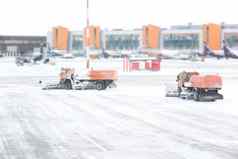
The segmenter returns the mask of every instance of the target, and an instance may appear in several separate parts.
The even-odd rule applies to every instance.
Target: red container
[[[145,69],[147,70],[151,70],[151,62],[145,62]]]
[[[131,70],[139,70],[139,64],[140,66],[139,62],[132,62],[131,65]]]
[[[151,68],[152,71],[160,71],[160,61],[158,60],[154,61],[152,61]]]

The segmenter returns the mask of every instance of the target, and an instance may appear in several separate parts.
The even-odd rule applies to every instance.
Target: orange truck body
[[[90,80],[116,80],[118,79],[118,75],[117,71],[113,70],[92,70],[88,72],[88,77],[89,75]]]
[[[211,89],[221,89],[222,87],[222,78],[218,75],[209,75],[203,76],[197,75],[193,75],[190,80],[190,81],[192,85],[192,87],[196,88]]]

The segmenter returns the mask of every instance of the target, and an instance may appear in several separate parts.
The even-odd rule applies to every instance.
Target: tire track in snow
[[[234,133],[233,136],[229,135],[223,136],[225,135],[218,131],[218,129],[213,129],[209,128],[203,124],[209,125],[213,125],[214,124],[218,125],[223,126],[223,129],[228,129],[233,132],[238,132],[238,126],[233,123],[226,121],[220,119],[220,114],[218,112],[215,119],[215,114],[213,117],[210,112],[210,114],[201,115],[192,113],[191,112],[187,113],[185,112],[191,110],[180,110],[184,108],[182,107],[179,108],[173,107],[173,109],[170,107],[162,107],[164,108],[159,107],[161,104],[168,105],[164,103],[162,103],[160,99],[159,102],[151,102],[150,100],[146,100],[140,97],[140,101],[144,101],[141,103],[145,103],[150,106],[153,105],[157,105],[159,109],[160,111],[161,109],[166,110],[166,113],[165,111],[159,112],[158,110],[154,111],[155,110],[152,111],[147,108],[141,107],[142,106],[137,106],[137,104],[133,105],[133,108],[139,109],[143,111],[147,111],[158,115],[162,115],[166,117],[171,117],[171,119],[175,119],[172,121],[180,121],[193,127],[195,127],[194,123],[195,125],[196,123],[196,127],[207,131],[208,132],[213,133],[217,135],[220,133],[221,137],[226,137],[232,139],[237,139],[237,137]],[[119,100],[115,97],[110,97],[111,99],[112,100],[122,104],[123,105],[128,103],[128,99],[127,97],[127,102],[122,102],[124,101]],[[130,98],[130,102],[134,102],[137,103],[136,99]],[[103,95],[102,99],[107,99],[108,97]],[[186,118],[188,118],[183,120],[182,120],[181,117]],[[233,121],[237,119],[232,117]],[[217,116],[219,116],[218,120]],[[151,106],[150,109],[152,109]],[[238,117],[237,120],[238,122]],[[203,125],[205,126],[200,126]]]
[[[127,111],[119,112],[114,109],[112,111],[112,109],[110,110],[109,107],[106,107],[101,104],[98,103],[97,106],[100,106],[105,110],[111,111],[109,112],[113,114],[116,116],[120,115],[124,115],[127,118],[132,120],[136,120],[150,127],[156,128],[157,129],[161,132],[167,135],[168,135],[176,140],[181,143],[188,144],[189,144],[193,147],[195,147],[203,151],[212,151],[216,153],[219,153],[228,157],[230,157],[236,159],[237,155],[238,157],[238,153],[237,149],[232,149],[225,147],[217,145],[215,145],[205,141],[202,142],[193,138],[172,132],[159,126],[157,126],[157,123],[151,123],[151,121],[147,121],[138,117],[132,116],[125,113]],[[116,100],[115,99],[111,100],[115,103]],[[104,101],[104,102],[100,101],[105,104],[105,100]],[[99,98],[101,99],[105,99],[106,98]],[[128,103],[127,106],[129,106]],[[131,104],[130,106],[132,106]],[[111,106],[110,108],[112,108]]]
[[[64,95],[68,100],[68,101],[64,100],[60,101],[74,110],[77,110],[77,112],[80,112],[87,115],[90,118],[94,118],[95,120],[96,121],[100,123],[101,125],[106,126],[104,129],[107,129],[108,127],[114,129],[116,131],[118,131],[118,129],[110,124],[107,123],[107,124],[99,118],[95,117],[97,116],[91,112],[84,109],[75,102],[69,102],[70,100],[69,99],[69,95],[65,93]],[[83,138],[88,141],[93,145],[99,149],[99,150],[103,152],[112,150],[113,149],[112,146],[106,144],[99,140],[99,138],[95,136],[92,136],[92,134],[86,133],[84,130],[80,129],[81,127],[79,126],[80,132],[77,132],[77,134],[81,136]],[[61,97],[57,97],[55,98],[62,99],[62,97]],[[78,101],[79,97],[77,100]]]

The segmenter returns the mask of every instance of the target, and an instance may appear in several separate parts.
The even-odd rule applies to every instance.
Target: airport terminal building
[[[215,52],[221,50],[223,45],[223,41],[225,41],[229,47],[233,49],[238,50],[238,25],[208,23],[210,24],[196,25],[191,24],[185,25],[176,25],[169,28],[160,28],[159,26],[151,25],[147,25],[142,27],[138,29],[126,30],[121,29],[103,30],[97,26],[91,26],[87,29],[87,28],[82,31],[70,31],[69,29],[62,27],[56,27],[48,33],[48,42],[53,49],[61,50],[75,54],[79,53],[79,52],[83,53],[87,45],[92,51],[100,53],[105,51],[111,54],[117,53],[122,54],[126,54],[136,52],[169,52],[167,53],[176,52],[202,52],[204,46],[204,42]],[[87,38],[86,33],[86,29],[89,33]]]
[[[96,53],[100,53],[104,51],[113,54],[120,52],[122,54],[124,54],[132,51],[135,52],[140,50],[143,48],[159,49],[160,42],[159,38],[159,34],[160,30],[158,26],[149,25],[138,29],[128,30],[119,29],[105,30],[101,30],[101,28],[97,26],[91,26],[87,28],[82,31],[71,31],[67,28],[61,26],[52,28],[52,31],[48,32],[47,41],[52,49],[59,50],[63,52],[69,52],[75,54],[79,53],[83,53],[87,45],[91,51]],[[86,32],[88,32],[88,36],[87,38]]]
[[[211,49],[215,51],[218,51],[222,49],[222,42],[225,41],[229,47],[235,50],[238,50],[238,25],[226,24],[220,24],[208,23],[210,24],[196,25],[189,24],[187,25],[176,25],[169,28],[163,28],[153,25],[146,25],[140,28],[129,30],[118,29],[106,30],[101,29],[99,26],[90,26],[83,30],[71,31],[67,28],[61,26],[55,27],[50,31],[49,31],[47,36],[0,36],[0,55],[7,56],[16,56],[24,54],[30,54],[34,52],[39,52],[40,47],[48,45],[52,49],[59,50],[63,53],[69,52],[75,55],[84,55],[85,53],[86,46],[90,47],[91,52],[98,54],[105,52],[112,54],[127,54],[135,52],[169,52],[167,53],[176,52],[202,52],[205,41]],[[88,36],[86,36],[86,32],[88,32]]]

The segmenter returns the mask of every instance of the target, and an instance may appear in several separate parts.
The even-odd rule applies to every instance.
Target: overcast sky
[[[234,24],[238,24],[238,4],[237,0],[90,0],[90,23],[96,25],[100,25],[102,29],[121,28],[130,29],[135,28],[139,28],[144,25],[149,24],[153,24],[165,27],[168,26],[178,24],[186,24],[191,21],[194,24],[203,24],[209,22],[219,23],[224,22]],[[86,9],[86,0],[0,0],[0,35],[45,35],[53,26],[62,25],[67,27],[71,30],[81,30],[85,25]]]

